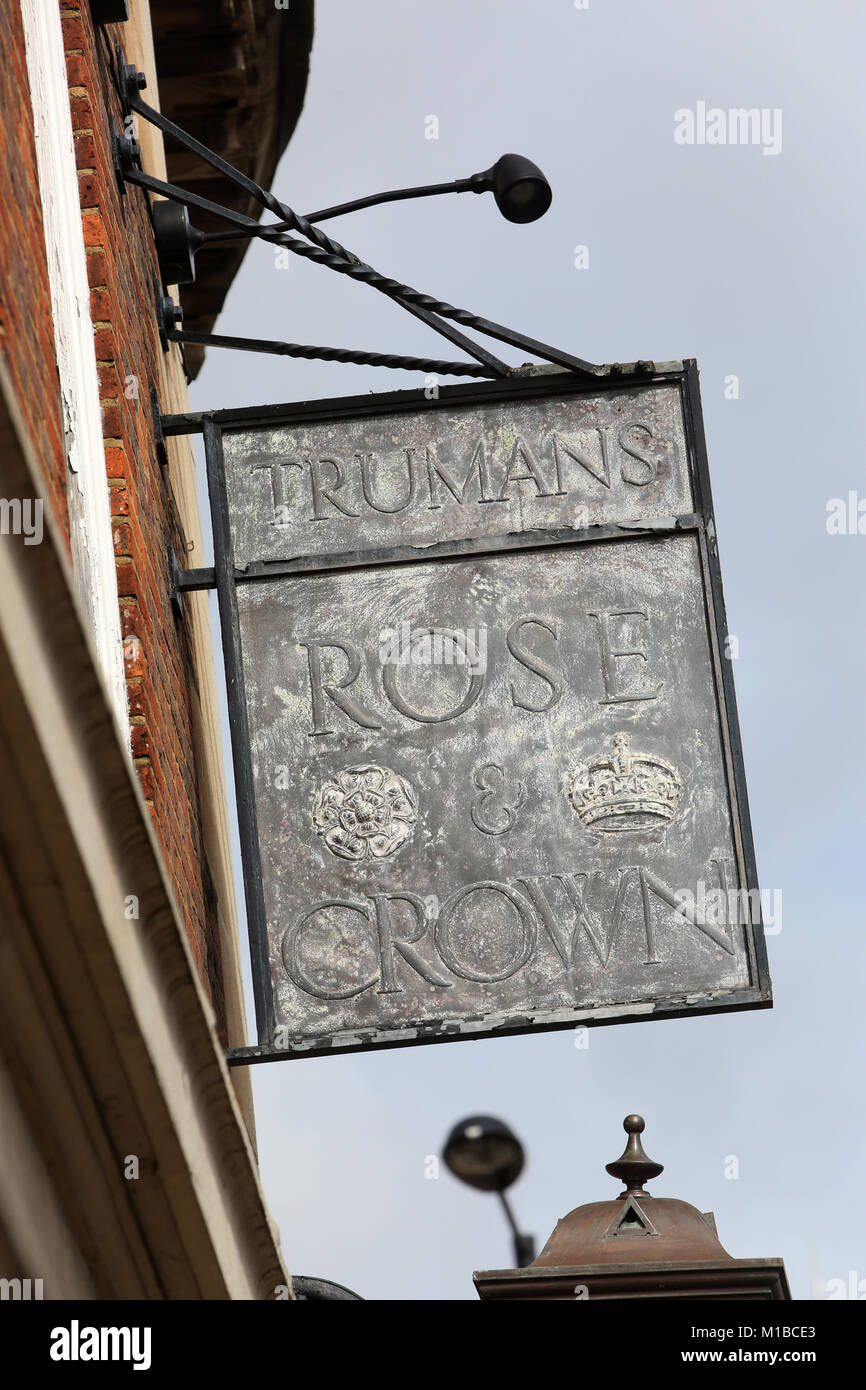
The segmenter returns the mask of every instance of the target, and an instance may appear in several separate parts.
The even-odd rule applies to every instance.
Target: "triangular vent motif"
[[[604,1240],[618,1235],[632,1234],[659,1235],[646,1213],[630,1195],[624,1202],[622,1212],[617,1215],[605,1233]]]

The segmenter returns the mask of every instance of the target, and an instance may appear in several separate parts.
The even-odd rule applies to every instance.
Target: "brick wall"
[[[0,354],[10,375],[27,431],[45,480],[46,499],[50,499],[62,533],[68,538],[65,459],[59,387],[55,356],[51,305],[32,124],[28,119],[31,108],[21,13],[17,3],[0,5],[0,186],[4,190],[0,207]]]
[[[171,609],[167,551],[172,545],[182,564],[186,546],[166,472],[160,467],[155,446],[151,401],[165,367],[153,311],[159,276],[146,193],[132,187],[121,193],[115,178],[110,140],[111,122],[122,125],[122,111],[112,82],[111,61],[115,42],[123,43],[123,25],[94,28],[86,0],[60,0],[99,380],[123,635],[134,761],[201,978],[211,998],[225,1042],[225,1001],[215,904],[204,859],[197,784],[192,751],[191,693],[196,690],[196,672],[185,626],[176,620]]]

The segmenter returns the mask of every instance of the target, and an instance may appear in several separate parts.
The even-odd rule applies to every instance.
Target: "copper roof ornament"
[[[791,1300],[782,1259],[734,1259],[720,1243],[713,1215],[677,1198],[653,1196],[643,1185],[659,1177],[665,1168],[647,1155],[640,1140],[646,1124],[639,1114],[629,1114],[622,1123],[628,1139],[621,1157],[604,1166],[610,1175],[624,1184],[624,1190],[614,1198],[577,1206],[559,1221],[537,1258],[523,1269],[481,1271],[473,1277],[482,1300],[520,1299],[725,1298],[756,1300]]]
[[[650,1198],[651,1194],[644,1190],[643,1184],[659,1176],[664,1170],[664,1165],[655,1162],[646,1155],[640,1137],[645,1128],[645,1121],[641,1115],[633,1114],[627,1116],[623,1122],[623,1128],[629,1137],[626,1147],[619,1159],[605,1165],[607,1171],[611,1176],[624,1182],[625,1190],[619,1194],[618,1200],[624,1200],[629,1196]]]

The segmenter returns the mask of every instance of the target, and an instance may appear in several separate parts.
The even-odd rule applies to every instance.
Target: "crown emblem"
[[[631,752],[629,734],[616,733],[612,753],[602,755],[574,772],[569,792],[570,798],[584,826],[605,832],[620,832],[655,829],[672,821],[683,785],[678,770],[660,756]]]

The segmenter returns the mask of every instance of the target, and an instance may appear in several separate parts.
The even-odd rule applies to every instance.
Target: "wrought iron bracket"
[[[157,313],[161,342],[166,352],[170,343],[193,344],[312,360],[321,360],[414,370],[436,375],[451,375],[495,379],[504,375],[479,364],[458,362],[360,350],[310,345],[223,335],[187,332],[177,326],[182,320],[182,310],[174,300],[167,296],[160,296]]]
[[[125,197],[131,173],[137,168],[141,168],[141,151],[137,141],[129,132],[119,130],[115,125],[112,130],[112,155],[115,180],[121,197]]]
[[[214,567],[179,569],[177,577],[177,588],[179,592],[207,590],[216,588],[216,579]]]
[[[523,350],[582,377],[596,379],[609,374],[609,368],[601,367],[422,292],[378,272],[304,216],[297,213],[141,98],[147,79],[134,66],[125,62],[119,48],[116,53],[116,75],[119,94],[126,110],[148,121],[217,171],[279,219],[278,223],[261,225],[256,220],[142,171],[130,136],[116,136],[116,160],[122,181],[138,185],[169,200],[213,214],[252,237],[264,239],[372,286],[469,354],[473,362],[445,362],[434,359],[207,334],[186,334],[167,322],[165,304],[161,332],[165,343],[173,341],[299,357],[475,377],[504,378],[516,372],[482,344],[462,333],[455,323]],[[304,240],[291,235],[297,231]]]
[[[169,574],[170,594],[170,601],[173,614],[177,620],[181,620],[183,616],[183,601],[180,580],[181,572],[174,547],[169,545],[167,549],[167,558]]]
[[[170,343],[174,341],[184,341],[184,336],[178,327],[183,321],[183,311],[181,306],[169,296],[161,293],[157,295],[156,308],[156,319],[161,344],[164,352],[168,352]]]
[[[217,580],[214,567],[194,568],[183,568],[179,565],[176,553],[173,546],[169,546],[167,551],[170,588],[170,599],[172,610],[178,619],[183,618],[183,595],[188,592],[215,589]]]
[[[150,398],[156,453],[161,468],[165,468],[168,464],[168,453],[165,434],[163,428],[163,417],[156,388],[151,387]]]

